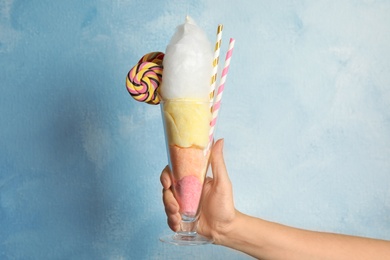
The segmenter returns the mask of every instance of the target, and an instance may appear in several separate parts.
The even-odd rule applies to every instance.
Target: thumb
[[[230,180],[227,171],[223,155],[223,149],[224,141],[223,139],[219,139],[213,146],[211,153],[211,166],[214,180],[216,185],[224,184],[226,183],[230,183]]]

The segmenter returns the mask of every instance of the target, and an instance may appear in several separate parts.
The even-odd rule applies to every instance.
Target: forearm
[[[295,257],[291,254],[290,250],[296,250],[293,245],[289,245],[289,240],[294,241],[294,234],[290,233],[290,228],[288,227],[256,218],[237,212],[235,220],[225,234],[224,232],[216,241],[216,243],[241,251],[258,259],[294,259]]]
[[[241,251],[259,259],[330,259],[334,260],[341,259],[390,259],[390,242],[378,240],[327,233],[302,230],[266,221],[237,212],[236,220],[232,224],[228,231],[222,234],[216,239],[216,243]]]

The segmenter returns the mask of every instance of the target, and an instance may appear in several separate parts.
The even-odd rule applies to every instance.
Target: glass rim
[[[179,102],[186,103],[193,103],[208,104],[212,104],[215,102],[212,100],[197,99],[191,98],[175,98],[177,99],[172,99],[160,100],[160,104],[162,104],[167,103],[174,102],[181,103]]]

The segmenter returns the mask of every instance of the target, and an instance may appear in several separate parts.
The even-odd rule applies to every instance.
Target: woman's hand
[[[211,152],[211,165],[213,176],[213,178],[206,178],[203,190],[201,209],[198,224],[198,233],[214,240],[215,243],[218,244],[220,235],[222,235],[228,232],[237,214],[237,213],[234,207],[232,187],[226,168],[223,156],[223,140],[218,140],[214,145]],[[172,184],[169,167],[167,166],[162,172],[160,180],[163,186],[163,201],[168,220],[169,227],[174,231],[178,231],[180,228],[181,217],[179,213],[179,205],[175,198],[171,189]]]

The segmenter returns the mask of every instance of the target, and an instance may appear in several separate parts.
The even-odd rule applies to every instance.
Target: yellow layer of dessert
[[[188,99],[177,99],[173,100],[164,101],[164,105],[163,107],[164,111],[165,123],[168,130],[167,135],[169,145],[176,145],[180,147],[198,147],[203,149],[207,146],[209,139],[209,135],[211,115],[210,103],[206,102]]]

